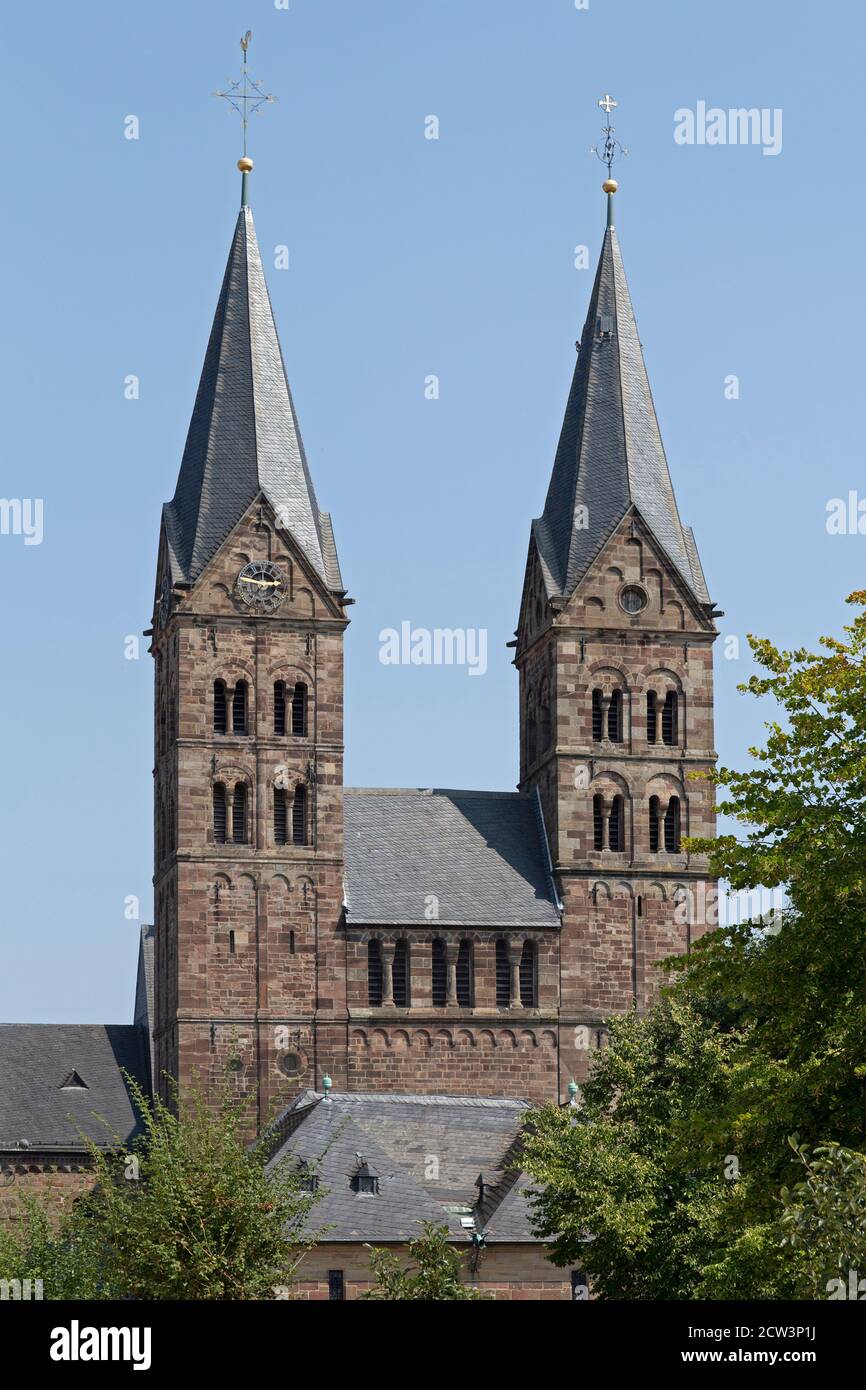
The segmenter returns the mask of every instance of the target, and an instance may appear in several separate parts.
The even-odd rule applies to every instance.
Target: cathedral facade
[[[514,651],[520,702],[520,782],[514,792],[343,787],[343,644],[351,600],[341,574],[330,516],[319,509],[278,340],[249,205],[239,212],[173,500],[163,511],[151,634],[155,669],[155,946],[152,1027],[154,1084],[213,1082],[228,1069],[257,1099],[260,1128],[304,1091],[395,1092],[565,1101],[584,1077],[609,1015],[649,1006],[662,980],[655,961],[685,951],[704,928],[714,885],[684,839],[714,834],[713,788],[698,776],[714,764],[712,658],[715,616],[691,531],[681,524],[650,391],[608,195],[608,220],[543,513],[532,523]]]

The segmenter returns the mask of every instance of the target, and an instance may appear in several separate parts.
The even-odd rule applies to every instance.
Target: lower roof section
[[[513,928],[558,928],[560,915],[540,806],[535,794],[442,789],[345,789],[346,920],[349,927],[371,925]]]

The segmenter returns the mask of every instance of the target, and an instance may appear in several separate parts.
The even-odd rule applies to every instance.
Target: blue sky
[[[138,924],[124,919],[124,898],[138,895],[144,921],[151,912],[152,659],[125,660],[124,641],[150,621],[160,505],[171,496],[237,208],[239,129],[212,92],[239,69],[238,36],[251,27],[250,68],[280,100],[251,125],[252,203],[283,346],[321,506],[332,511],[345,579],[357,601],[347,639],[347,784],[513,788],[517,774],[517,682],[505,644],[515,628],[530,519],[542,506],[604,223],[601,165],[589,154],[602,122],[595,100],[607,90],[617,98],[616,131],[631,152],[620,168],[617,225],[681,514],[694,527],[724,636],[740,637],[741,659],[727,661],[716,644],[717,746],[724,762],[740,766],[760,733],[762,710],[734,688],[749,672],[745,633],[805,646],[845,621],[844,596],[864,583],[864,536],[826,534],[826,502],[866,488],[863,465],[862,10],[852,4],[594,0],[582,11],[570,0],[291,0],[287,11],[266,0],[39,7],[10,0],[4,8],[7,73],[2,300],[3,496],[44,499],[43,543],[0,534],[3,758],[1,1019],[125,1022],[131,1015]],[[488,629],[488,674],[473,680],[460,668],[382,666],[377,634],[407,619],[416,625]],[[782,110],[782,149],[676,144],[674,112],[698,104]],[[574,269],[574,246],[590,247],[590,270]],[[289,245],[289,270],[271,268],[279,244]],[[125,116],[139,117],[140,139],[124,139]],[[439,376],[440,399],[425,400],[424,379]],[[123,398],[128,374],[140,378],[139,400]],[[426,116],[439,117],[440,139],[424,139]],[[725,399],[727,376],[739,377],[739,400]]]

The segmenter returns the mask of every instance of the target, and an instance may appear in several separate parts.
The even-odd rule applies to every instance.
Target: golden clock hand
[[[238,581],[263,587],[276,587],[279,581],[275,580],[263,580],[250,577],[241,576]]]

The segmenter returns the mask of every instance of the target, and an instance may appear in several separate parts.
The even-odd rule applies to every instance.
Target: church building
[[[252,162],[244,158],[242,196],[174,494],[162,511],[151,636],[154,665],[154,927],[144,929],[135,1022],[127,1028],[49,1028],[35,1049],[24,1025],[0,1026],[0,1173],[75,1171],[80,1153],[69,1107],[106,1111],[135,1132],[121,1066],[166,1094],[166,1075],[186,1089],[233,1073],[240,1090],[255,1096],[259,1131],[323,1097],[358,1097],[353,1115],[373,1126],[377,1096],[565,1104],[575,1096],[611,1015],[648,1007],[659,989],[658,959],[685,951],[704,928],[700,908],[713,888],[705,860],[687,852],[684,838],[715,833],[712,784],[689,776],[714,765],[712,652],[716,619],[692,532],[680,518],[651,394],[615,226],[615,182],[606,181],[607,221],[542,514],[531,522],[513,653],[520,713],[519,782],[515,791],[344,787],[343,646],[352,604],[334,536],[351,521],[320,509],[280,346],[247,193]],[[506,1105],[501,1149],[512,1142]]]

